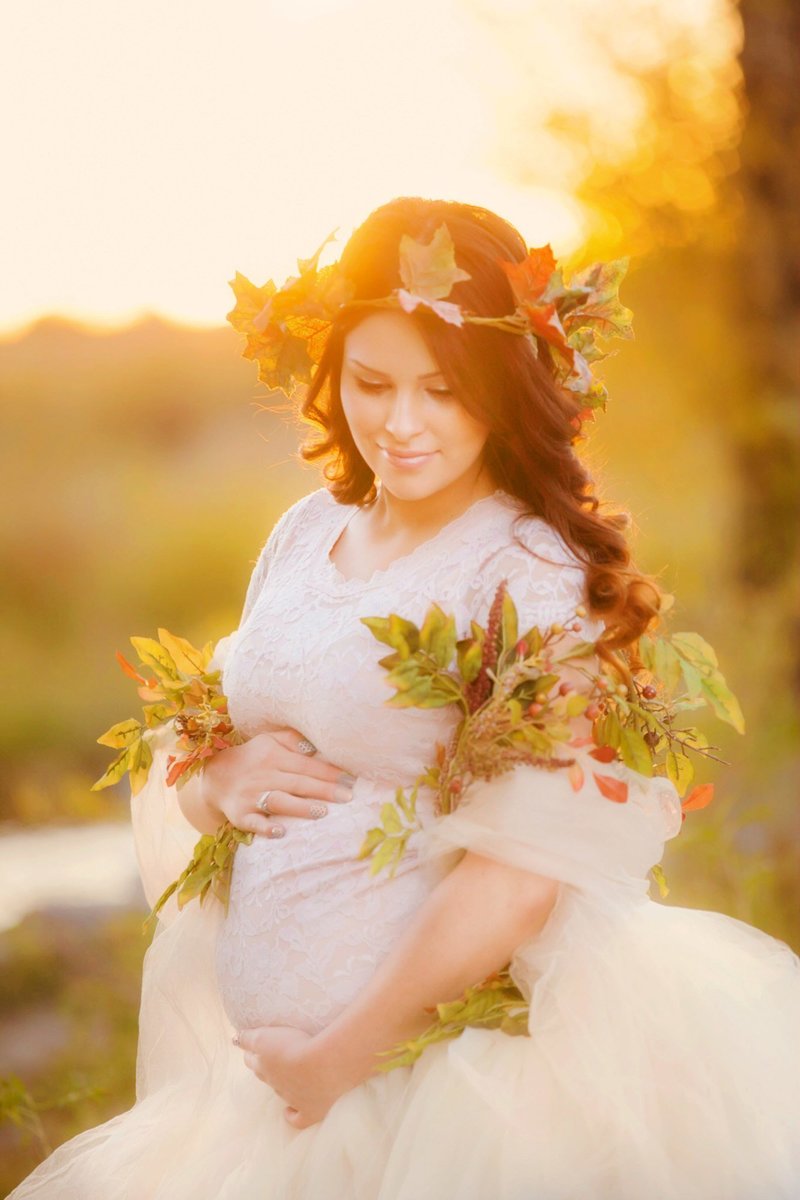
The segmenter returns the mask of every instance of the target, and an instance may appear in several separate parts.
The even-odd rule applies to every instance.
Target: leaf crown
[[[335,318],[344,311],[362,308],[398,308],[410,314],[421,305],[454,327],[471,323],[527,337],[537,357],[545,362],[558,384],[581,399],[583,407],[578,420],[593,417],[597,409],[606,409],[607,392],[603,383],[593,377],[590,364],[617,352],[601,348],[597,337],[633,339],[632,311],[619,303],[618,288],[629,266],[629,256],[594,264],[574,274],[567,285],[549,244],[531,248],[523,262],[497,260],[509,279],[516,304],[515,312],[499,317],[476,315],[447,298],[454,284],[472,277],[456,264],[454,244],[446,223],[441,223],[427,244],[404,234],[399,242],[399,272],[402,284],[385,297],[368,300],[355,299],[355,285],[344,273],[339,262],[320,268],[318,262],[322,250],[336,235],[335,229],[309,259],[298,259],[299,275],[289,277],[279,289],[271,280],[259,288],[238,271],[230,283],[237,301],[227,316],[228,322],[247,339],[243,356],[258,362],[258,379],[270,389],[280,389],[290,399],[298,388],[312,381]]]

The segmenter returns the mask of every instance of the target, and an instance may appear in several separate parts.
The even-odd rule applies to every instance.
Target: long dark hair
[[[586,567],[588,603],[593,613],[606,621],[603,641],[609,650],[631,645],[657,617],[661,594],[657,584],[634,569],[625,531],[630,522],[626,512],[602,511],[593,479],[573,448],[581,402],[556,382],[545,353],[538,357],[526,337],[468,323],[456,328],[420,305],[412,315],[456,399],[489,429],[483,461],[498,486],[522,500],[528,513],[546,520],[563,538]],[[528,254],[524,239],[512,225],[488,209],[459,202],[401,196],[377,208],[353,233],[340,256],[341,267],[355,286],[355,299],[377,299],[403,284],[399,276],[399,243],[403,233],[426,243],[444,221],[453,240],[457,265],[470,273],[470,279],[456,282],[448,298],[477,315],[501,316],[514,312],[515,303],[510,283],[498,260],[521,262]],[[312,428],[298,451],[304,461],[325,460],[323,474],[334,497],[342,503],[370,504],[376,495],[375,476],[355,446],[341,405],[340,382],[345,335],[373,309],[344,311],[335,321],[316,373],[301,403],[299,417]]]

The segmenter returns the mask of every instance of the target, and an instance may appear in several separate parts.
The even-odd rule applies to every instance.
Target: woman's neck
[[[376,498],[371,506],[373,528],[388,539],[404,535],[423,536],[436,531],[445,524],[457,517],[476,501],[494,493],[499,488],[487,471],[483,470],[477,476],[463,480],[457,480],[455,484],[423,497],[411,499],[396,496],[387,489],[383,481],[379,484]]]

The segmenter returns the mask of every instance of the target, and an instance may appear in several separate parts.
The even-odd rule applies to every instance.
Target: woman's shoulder
[[[274,524],[268,538],[276,547],[301,530],[315,525],[315,520],[324,512],[330,512],[337,503],[327,487],[322,486],[297,499],[286,508]]]
[[[486,532],[491,535],[482,541],[475,566],[475,581],[479,583],[478,602],[484,609],[489,606],[500,583],[504,581],[518,611],[528,624],[546,624],[573,619],[576,608],[586,604],[586,566],[557,529],[542,517],[530,513],[522,501],[513,496],[502,495],[497,518]],[[588,621],[584,633],[597,632],[594,621]]]
[[[497,496],[499,502],[499,517],[490,542],[484,547],[486,564],[492,561],[510,564],[521,563],[534,570],[561,569],[582,573],[586,570],[577,554],[558,530],[543,517],[530,513],[523,501],[507,493],[502,493]]]

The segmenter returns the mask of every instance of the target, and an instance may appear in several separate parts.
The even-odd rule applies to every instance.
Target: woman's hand
[[[301,1130],[320,1121],[347,1087],[342,1082],[342,1076],[326,1066],[312,1035],[293,1027],[265,1026],[240,1031],[234,1039],[234,1043],[243,1049],[245,1064],[258,1078],[271,1087],[286,1103],[284,1114],[288,1123]]]
[[[286,830],[274,817],[283,815],[319,819],[327,814],[327,803],[347,803],[352,797],[355,777],[316,755],[301,752],[298,746],[311,745],[296,729],[288,728],[258,734],[242,744],[220,751],[208,760],[201,775],[201,796],[207,811],[220,824],[224,818],[241,831],[274,837],[282,836]],[[270,793],[268,800],[268,814],[257,807],[257,801],[267,789]]]

